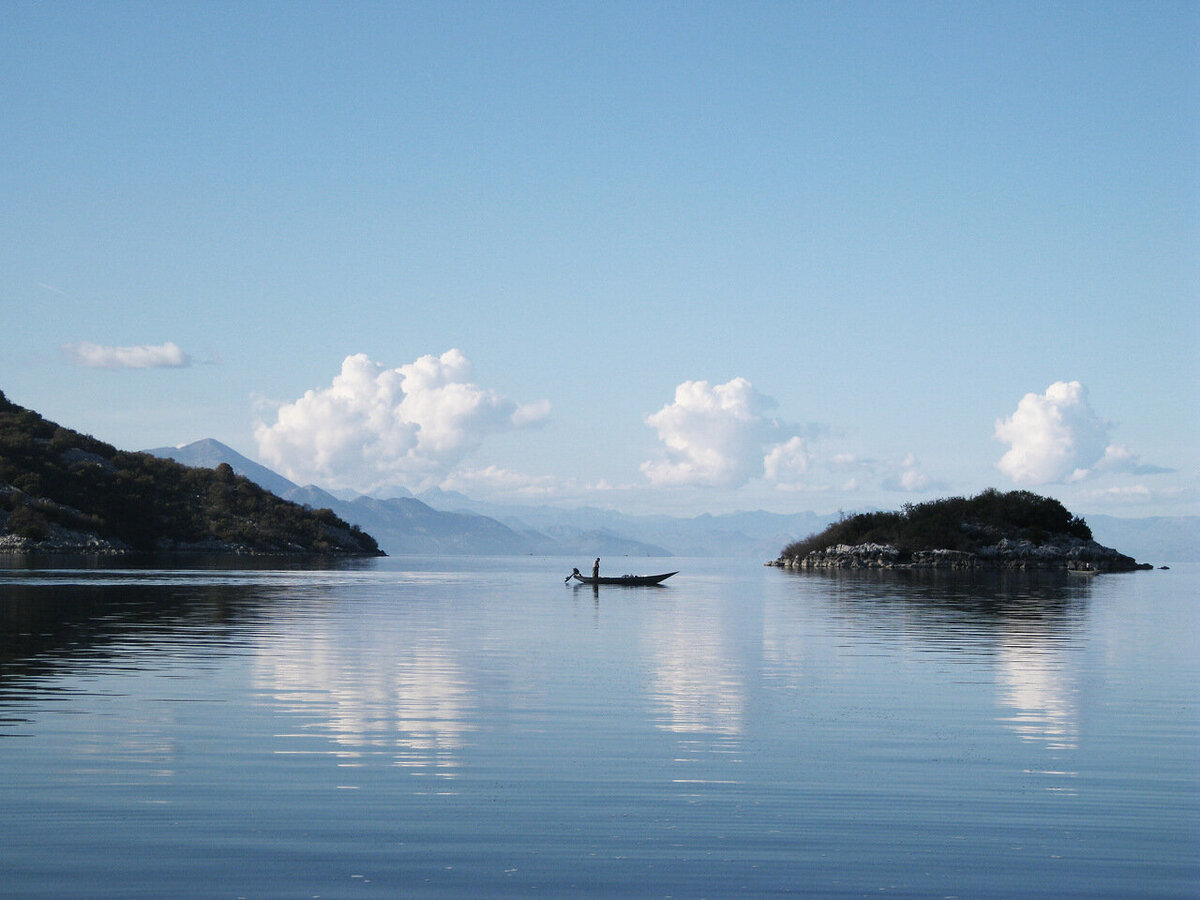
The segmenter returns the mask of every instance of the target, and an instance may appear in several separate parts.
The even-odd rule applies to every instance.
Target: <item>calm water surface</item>
[[[1200,888],[1200,567],[1087,577],[944,578],[787,573],[749,561],[621,560],[613,564],[642,572],[683,570],[662,588],[571,588],[561,582],[577,560],[394,560],[356,562],[334,570],[174,569],[0,569],[0,895],[22,898],[720,897],[1196,897]]]

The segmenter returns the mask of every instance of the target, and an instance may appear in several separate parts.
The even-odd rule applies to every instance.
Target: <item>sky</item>
[[[438,487],[482,499],[687,515],[745,510],[847,512],[1018,487],[1059,498],[1076,514],[1200,515],[1200,6],[1193,3],[781,3],[729,2],[53,3],[0,1],[0,322],[0,388],[10,400],[128,451],[214,438],[298,482],[380,495]]]

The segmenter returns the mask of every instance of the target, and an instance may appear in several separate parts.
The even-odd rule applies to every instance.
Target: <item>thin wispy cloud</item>
[[[491,435],[538,425],[549,415],[549,401],[519,404],[472,382],[471,362],[461,351],[453,349],[437,357],[429,355],[397,368],[387,368],[360,354],[348,356],[329,387],[306,392],[302,398],[279,406],[274,422],[258,422],[254,434],[262,459],[295,481],[369,492],[396,486],[419,489],[442,485]],[[492,472],[493,479],[507,477]]]
[[[48,292],[53,293],[69,300],[74,300],[75,298],[69,293],[53,285],[42,282],[37,282],[38,287]]]
[[[1107,487],[1086,491],[1084,495],[1091,499],[1102,499],[1133,503],[1163,500],[1175,501],[1180,500],[1195,503],[1200,492],[1196,487],[1179,487],[1155,488],[1139,483],[1128,485]]]
[[[63,352],[74,365],[89,368],[114,369],[179,368],[192,366],[192,358],[172,341],[160,345],[108,346],[87,342],[77,342],[62,346]]]
[[[997,439],[1009,445],[1009,449],[997,463],[997,468],[1018,485],[1033,486],[1074,483],[1093,478],[1104,473],[1159,474],[1170,470],[1142,463],[1128,446],[1111,442],[1109,438],[1112,425],[1098,416],[1092,408],[1086,387],[1077,381],[1061,382],[1051,384],[1043,394],[1028,393],[1021,399],[1012,415],[996,422],[994,435]]]
[[[576,488],[573,484],[552,476],[538,476],[521,473],[495,466],[473,469],[460,469],[450,473],[439,486],[444,489],[474,495],[520,499],[545,499],[560,495],[564,490]]]

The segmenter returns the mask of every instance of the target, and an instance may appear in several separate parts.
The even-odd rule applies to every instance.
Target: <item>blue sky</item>
[[[1016,486],[1059,497],[1075,512],[1136,516],[1200,512],[1200,319],[1197,308],[1200,231],[1200,6],[1184,3],[253,3],[4,3],[0,53],[0,303],[8,337],[0,354],[0,388],[14,401],[129,450],[215,438],[299,481],[366,491],[439,486],[486,498],[610,506],[632,512],[852,510]]]

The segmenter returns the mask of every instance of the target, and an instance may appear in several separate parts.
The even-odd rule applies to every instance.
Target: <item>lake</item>
[[[0,568],[0,894],[17,898],[717,898],[739,896],[982,898],[1196,897],[1200,888],[1200,565],[1128,574],[967,576],[788,572],[745,560],[605,559],[604,573],[681,571],[660,588],[569,587],[562,578],[589,559],[360,559],[331,568],[267,568],[255,561],[190,568]]]

